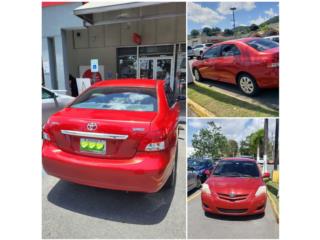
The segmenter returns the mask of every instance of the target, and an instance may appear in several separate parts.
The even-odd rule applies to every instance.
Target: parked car
[[[192,159],[188,161],[188,167],[192,167],[196,173],[197,173],[200,178],[201,182],[203,182],[207,179],[206,170],[210,171],[211,172],[213,168],[213,164],[212,161],[208,160],[201,159],[199,160],[192,160]]]
[[[266,39],[274,41],[278,43],[279,43],[279,35],[276,35],[272,36],[264,37],[264,39]]]
[[[163,80],[133,79],[100,81],[93,85],[76,98],[71,105],[50,117],[43,130],[43,137],[42,160],[45,171],[49,174],[65,180],[85,185],[117,190],[133,191],[150,193],[159,191],[164,186],[169,188],[174,186],[175,180],[177,152],[179,105],[169,86]]]
[[[42,125],[44,125],[48,118],[54,113],[55,113],[63,108],[74,100],[74,97],[68,96],[69,95],[58,94],[44,87],[42,87]]]
[[[195,54],[193,55],[197,57],[202,55],[207,49],[213,45],[213,43],[206,43],[204,44],[200,44],[193,47],[193,52]]]
[[[212,174],[202,186],[202,190],[201,197],[203,210],[206,212],[225,215],[251,215],[264,213],[267,199],[266,187],[262,177],[270,177],[269,173],[262,175],[255,161],[251,159],[241,158],[226,158],[219,161]]]
[[[201,182],[200,178],[198,174],[193,167],[189,167],[188,165],[188,174],[187,178],[188,182],[187,181],[188,187],[188,192],[194,189],[197,189],[201,187]]]
[[[190,46],[188,46],[188,59],[192,59],[194,57],[194,53],[192,47]]]
[[[210,48],[192,64],[192,70],[196,81],[200,81],[205,78],[233,84],[238,86],[244,94],[251,96],[257,95],[260,89],[271,88],[278,88],[279,84],[279,44],[273,41],[261,38],[245,38],[243,39],[231,40],[216,44]]]

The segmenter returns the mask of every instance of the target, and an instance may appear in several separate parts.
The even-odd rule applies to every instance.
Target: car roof
[[[158,85],[160,84],[164,84],[165,82],[164,80],[144,79],[126,78],[128,79],[121,79],[103,80],[98,82],[92,85],[92,87],[105,87],[110,86],[129,87],[143,87],[154,88]]]
[[[252,40],[256,39],[260,39],[262,38],[254,37],[247,37],[249,38],[245,38],[235,39],[229,40],[217,43],[218,44],[214,44],[215,46],[223,44],[229,44],[233,43],[242,42],[244,43],[249,41]]]
[[[249,158],[237,157],[233,157],[231,158],[224,158],[221,160],[232,161],[248,161],[255,162],[255,159]]]

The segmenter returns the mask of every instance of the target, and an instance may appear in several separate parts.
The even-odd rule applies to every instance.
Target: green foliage
[[[255,24],[252,24],[250,27],[250,31],[257,31],[259,28],[259,26]]]
[[[232,36],[234,34],[233,30],[229,29],[225,29],[223,35],[226,36]]]
[[[207,156],[213,158],[211,159],[218,158],[225,155],[228,150],[228,143],[227,139],[221,132],[221,127],[217,127],[214,122],[215,121],[212,121],[208,122],[208,126],[209,127],[200,129],[199,133],[193,135],[192,144],[192,145],[195,150],[194,156],[198,157]]]
[[[190,34],[192,34],[190,35],[194,38],[200,35],[199,31],[195,29],[193,29]]]
[[[208,36],[212,36],[212,29],[208,27],[206,27],[202,29],[202,33],[206,34]]]
[[[237,155],[238,151],[238,145],[237,141],[236,141],[232,139],[228,140],[228,147],[227,156],[230,157],[235,157]]]
[[[218,27],[213,27],[211,30],[212,35],[215,36],[221,33],[221,29]]]

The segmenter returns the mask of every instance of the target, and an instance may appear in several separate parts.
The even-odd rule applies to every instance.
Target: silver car
[[[67,105],[72,101],[74,100],[74,97],[68,96],[69,95],[58,94],[44,87],[42,87],[42,125],[44,125],[49,117],[50,116],[54,113],[65,107]]]
[[[200,44],[193,47],[193,53],[195,57],[201,56],[203,52],[204,52],[214,44],[212,43],[208,43],[204,44]]]
[[[191,167],[188,167],[188,183],[187,181],[188,187],[188,192],[196,188],[197,188],[197,189],[201,187],[201,180],[197,173],[194,171],[196,170]]]

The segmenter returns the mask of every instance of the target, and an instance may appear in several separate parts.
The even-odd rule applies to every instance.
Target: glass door
[[[139,61],[139,68],[138,73],[139,73],[138,77],[144,79],[154,79],[154,59],[152,58],[140,58]]]

